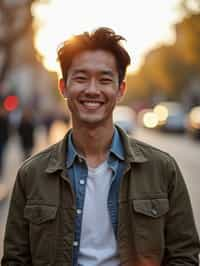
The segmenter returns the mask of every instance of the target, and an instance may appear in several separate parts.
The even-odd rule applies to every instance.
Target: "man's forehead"
[[[114,76],[114,72],[113,70],[108,68],[108,69],[103,68],[105,69],[96,68],[90,69],[78,67],[76,69],[75,67],[71,69],[71,73],[74,75],[79,74],[86,74],[93,73],[97,74],[104,75]]]
[[[75,68],[82,67],[80,68],[86,67],[92,65],[92,67],[101,68],[99,67],[111,69],[116,68],[116,61],[114,56],[112,53],[102,50],[86,50],[75,56],[72,61],[71,68]]]

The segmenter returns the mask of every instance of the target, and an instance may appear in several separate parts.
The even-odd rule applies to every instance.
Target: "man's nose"
[[[85,91],[86,93],[91,94],[99,94],[99,89],[97,83],[93,78],[89,83]]]

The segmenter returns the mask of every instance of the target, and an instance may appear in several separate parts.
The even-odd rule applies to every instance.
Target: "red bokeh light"
[[[11,111],[15,110],[18,106],[19,105],[19,101],[17,96],[11,95],[9,97],[8,95],[5,99],[3,104],[5,109],[10,112]]]

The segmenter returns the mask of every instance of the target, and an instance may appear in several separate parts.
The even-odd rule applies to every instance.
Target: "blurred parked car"
[[[132,134],[136,127],[136,115],[134,111],[134,110],[127,106],[123,105],[117,105],[114,110],[113,115],[113,119],[114,123],[118,125],[123,129],[124,129],[127,134]]]
[[[195,138],[199,138],[200,140],[200,106],[195,106],[197,107],[193,107],[190,111],[188,115],[187,125],[187,129],[189,133],[190,134]]]
[[[174,132],[181,133],[185,132],[186,128],[186,114],[183,107],[180,102],[167,101],[166,102],[162,102],[155,106],[153,110],[155,112],[158,117],[158,124],[157,128],[158,128],[164,131],[170,132]]]

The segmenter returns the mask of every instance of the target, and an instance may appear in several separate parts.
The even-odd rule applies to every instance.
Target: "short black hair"
[[[63,42],[58,48],[57,52],[63,78],[66,82],[68,70],[71,65],[73,58],[77,55],[84,51],[89,50],[98,50],[98,49],[107,51],[113,54],[116,60],[117,67],[119,76],[119,83],[121,84],[125,76],[127,67],[130,63],[130,57],[128,53],[120,42],[126,39],[121,36],[116,34],[112,29],[105,27],[101,27],[90,33],[89,32],[85,32],[79,35],[75,35],[71,38]]]

